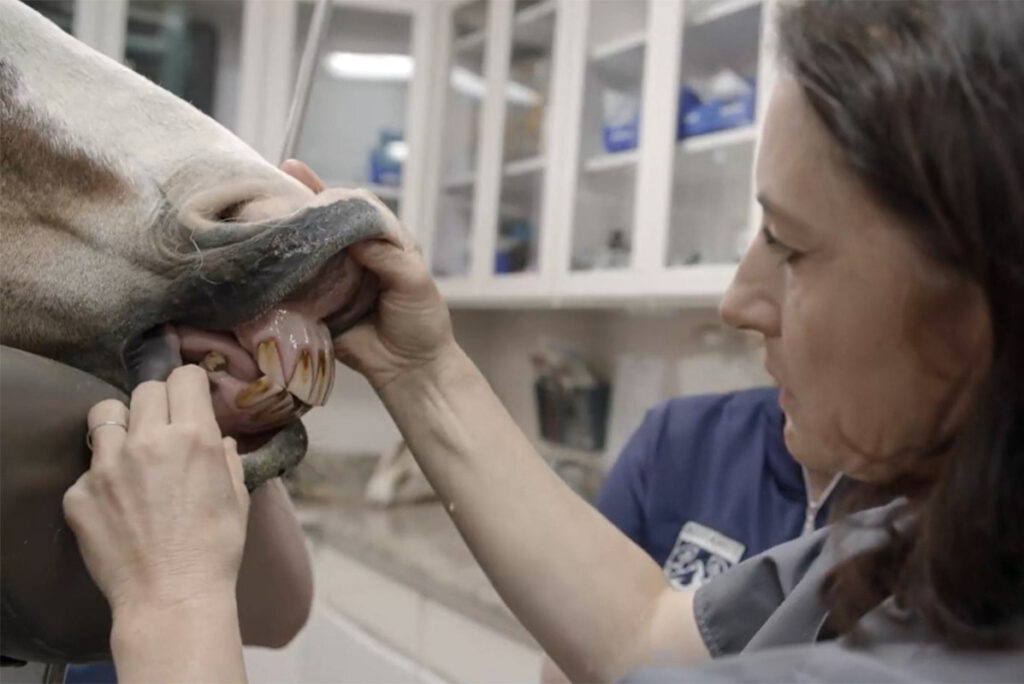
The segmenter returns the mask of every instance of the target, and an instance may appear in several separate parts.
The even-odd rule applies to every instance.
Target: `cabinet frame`
[[[588,27],[595,0],[558,0],[547,162],[537,273],[492,275],[504,116],[502,97],[508,73],[507,57],[512,27],[511,0],[490,0],[485,61],[488,95],[481,113],[470,272],[466,277],[439,279],[439,286],[451,306],[462,308],[649,306],[712,307],[720,301],[736,269],[735,263],[708,263],[672,267],[665,265],[671,225],[674,158],[679,144],[675,138],[679,80],[685,36],[687,4],[681,0],[648,0],[641,105],[640,137],[636,151],[632,246],[629,268],[575,272],[570,269],[576,195],[578,189],[585,76],[589,58]],[[749,130],[729,131],[682,143],[692,149],[706,149],[717,144],[756,144],[775,73],[773,24],[778,0],[721,0],[715,14],[723,15],[760,5],[761,18],[758,54],[758,93],[755,125]],[[447,0],[441,7],[437,73],[433,82],[434,132],[442,128],[451,42],[448,30],[453,12],[470,0]],[[438,142],[432,151],[424,217],[425,230],[419,236],[429,263],[441,190],[441,148]],[[759,209],[751,192],[749,218],[751,235],[756,231]]]

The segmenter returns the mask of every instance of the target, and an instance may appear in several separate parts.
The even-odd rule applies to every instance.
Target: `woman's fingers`
[[[418,291],[431,286],[432,281],[416,248],[403,248],[383,239],[374,239],[351,245],[348,250],[353,260],[376,275],[380,279],[383,289],[411,290]]]
[[[290,175],[300,181],[315,193],[322,192],[326,187],[322,180],[304,163],[298,160],[293,159],[289,159],[282,163],[281,168],[284,172]]]
[[[193,423],[205,430],[216,430],[220,437],[213,408],[208,376],[205,371],[196,365],[188,365],[176,368],[166,380],[166,391],[170,423]]]
[[[130,404],[130,413],[129,434],[136,435],[154,427],[167,425],[169,421],[169,413],[165,383],[156,381],[150,381],[140,384],[132,393]]]
[[[224,456],[235,488],[236,494],[249,496],[245,486],[243,468],[240,456],[237,449],[237,442],[233,438],[227,437],[222,440],[224,447]]]
[[[128,420],[129,416],[128,408],[120,401],[111,399],[103,401],[93,406],[88,415],[88,431],[92,452],[92,459],[91,464],[93,468],[103,467],[115,461],[121,452],[127,433]]]

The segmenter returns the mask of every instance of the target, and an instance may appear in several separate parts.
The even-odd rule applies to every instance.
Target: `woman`
[[[780,383],[788,447],[808,468],[837,471],[903,495],[894,505],[866,513],[831,536],[824,530],[745,562],[695,592],[672,591],[655,563],[552,475],[453,338],[448,313],[417,252],[380,243],[353,246],[352,254],[383,281],[376,317],[336,340],[337,356],[369,378],[478,559],[509,606],[572,679],[610,681],[648,664],[678,666],[743,652],[672,678],[857,679],[1016,679],[1024,667],[1024,296],[1024,5],[1011,2],[811,2],[782,13],[779,36],[784,71],[771,98],[757,165],[758,196],[765,211],[765,226],[740,266],[721,308],[727,322],[764,335],[770,370]],[[206,498],[226,509],[217,530],[241,535],[232,487],[225,483]],[[236,564],[236,540],[229,555],[194,554],[204,569],[213,563],[220,586]],[[69,515],[81,535],[93,522],[71,505]],[[83,543],[91,567],[98,566],[100,550]],[[201,442],[215,452],[212,429]],[[113,583],[135,583],[126,572]],[[80,493],[71,502],[96,501]]]

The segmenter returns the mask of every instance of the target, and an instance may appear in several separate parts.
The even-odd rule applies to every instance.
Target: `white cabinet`
[[[641,305],[648,303],[707,306],[718,302],[758,221],[751,177],[755,146],[773,76],[769,26],[774,0],[334,0],[332,21],[317,65],[298,153],[332,184],[367,186],[383,196],[417,238],[449,304],[458,307]],[[164,51],[150,70],[171,77],[182,74],[181,45],[203,43],[174,32],[184,17],[216,33],[218,54],[206,57],[205,72],[216,76],[204,89],[212,113],[273,162],[280,155],[289,101],[312,7],[312,0],[33,0],[82,38],[110,54],[135,58],[156,47]],[[403,164],[400,178],[388,164],[374,172],[370,156]],[[146,16],[161,33],[144,36]]]
[[[553,269],[554,213],[559,197],[557,165],[562,157],[558,114],[563,108],[562,53],[568,28],[564,18],[569,4],[552,0],[472,0],[437,6],[440,13],[437,40],[439,66],[433,81],[434,102],[432,130],[438,133],[433,150],[428,150],[428,168],[423,228],[418,236],[433,270],[449,294],[460,291],[494,300],[540,300],[549,293]]]
[[[755,143],[773,73],[766,34],[773,0],[459,0],[439,6],[439,65],[434,74],[433,149],[429,151],[424,220],[419,236],[445,296],[453,306],[477,307],[635,304],[649,302],[707,306],[719,300],[757,223],[752,178]]]
[[[417,33],[418,24],[427,20],[424,8],[406,3],[356,3],[335,1],[317,60],[309,99],[294,155],[314,168],[330,187],[367,187],[407,220],[413,217],[405,208],[405,190],[419,183],[410,179],[410,150],[421,147],[412,140],[418,113],[424,111],[425,85],[431,66],[423,63],[423,40]],[[310,1],[298,4],[295,26],[296,62],[303,49],[314,6]]]
[[[414,233],[418,231],[423,188],[424,157],[430,77],[434,69],[432,42],[434,7],[415,0],[333,0],[323,42],[315,61],[310,93],[294,155],[308,163],[332,187],[368,187],[390,206]],[[240,134],[271,160],[276,161],[281,148],[292,87],[306,41],[314,7],[312,0],[244,0],[252,39],[246,43],[245,66],[253,84],[239,128]]]

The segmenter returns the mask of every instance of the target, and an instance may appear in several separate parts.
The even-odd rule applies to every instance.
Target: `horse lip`
[[[249,230],[247,239],[224,246],[201,251],[194,256],[187,275],[174,281],[163,306],[163,319],[213,331],[229,331],[260,316],[317,276],[330,259],[353,243],[383,237],[387,231],[384,217],[370,202],[360,198],[348,198],[327,205],[311,207],[255,231]]]

